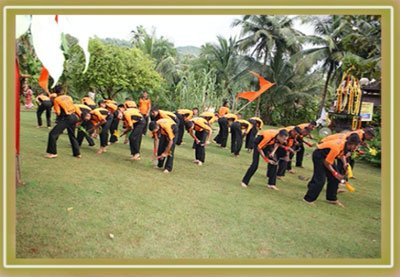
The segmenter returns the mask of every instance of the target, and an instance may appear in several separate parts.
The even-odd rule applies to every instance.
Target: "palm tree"
[[[307,36],[306,38],[307,42],[312,43],[315,47],[303,50],[293,56],[292,57],[292,61],[299,61],[301,67],[309,69],[311,66],[320,62],[324,73],[326,73],[326,77],[321,101],[319,107],[319,115],[325,105],[325,103],[329,84],[333,76],[340,72],[339,68],[346,53],[342,41],[343,37],[351,31],[350,25],[343,18],[343,16],[334,15],[332,16],[313,16],[303,17],[303,22],[310,23],[314,28],[315,35]]]
[[[237,47],[236,39],[231,37],[228,40],[218,35],[218,44],[212,44],[208,43],[202,46],[200,57],[209,68],[213,68],[216,72],[216,81],[222,92],[226,92],[233,102],[234,96],[234,91],[235,83],[237,82],[246,75],[248,69],[251,68],[252,63],[248,57],[239,55]]]
[[[288,56],[298,52],[301,48],[301,42],[304,35],[303,33],[293,28],[293,18],[286,16],[249,15],[245,15],[242,19],[235,20],[232,25],[235,26],[241,26],[241,38],[238,42],[239,49],[249,54],[257,60],[262,62],[262,70],[266,70],[267,64],[272,64],[272,59],[281,60],[289,57]],[[256,111],[257,116],[259,113],[259,108],[261,101],[261,96],[258,100]]]

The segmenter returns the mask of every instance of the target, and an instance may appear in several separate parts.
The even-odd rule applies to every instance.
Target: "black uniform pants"
[[[48,101],[42,101],[42,102],[39,106],[36,113],[38,126],[42,126],[42,119],[41,117],[43,112],[46,111],[46,115],[47,127],[50,127],[51,125],[51,113],[52,103],[49,99]]]
[[[178,113],[175,114],[179,120],[178,130],[178,134],[177,138],[176,145],[181,145],[183,139],[185,127],[184,124],[185,123],[182,115]]]
[[[261,142],[263,137],[261,136],[257,136],[254,142],[254,148],[253,155],[253,159],[251,164],[243,178],[242,181],[244,183],[247,185],[249,184],[250,180],[257,170],[258,169],[260,154],[257,148],[258,148],[258,144]],[[268,154],[272,151],[273,147],[274,146],[268,146],[263,149],[264,154],[268,157]]]
[[[176,141],[177,140],[178,128],[176,125],[173,125],[173,132],[175,136],[174,135],[173,143],[170,150],[170,154],[168,157],[164,158],[160,158],[158,161],[158,167],[161,168],[163,167],[169,171],[172,171],[173,167],[174,153]],[[158,147],[158,156],[159,156],[164,152],[167,147],[169,140],[167,136],[161,134]]]
[[[292,160],[294,156],[294,153],[290,152],[289,155],[289,161],[287,162],[286,169],[288,170],[292,170]]]
[[[306,201],[311,202],[315,201],[318,197],[323,188],[327,178],[328,181],[326,193],[326,199],[332,201],[337,200],[337,191],[339,182],[325,166],[323,162],[324,161],[324,157],[321,150],[318,149],[313,152],[312,159],[313,160],[314,170],[312,178],[308,184],[308,190],[304,198]],[[333,166],[336,170],[334,164]]]
[[[143,129],[143,135],[146,135],[148,123],[149,123],[149,116],[145,115],[142,114],[143,118],[145,122],[145,127]]]
[[[242,145],[243,140],[243,136],[241,131],[241,127],[240,123],[236,122],[233,122],[231,125],[230,130],[231,128],[231,153],[236,154],[234,155],[239,155]]]
[[[118,136],[115,135],[115,133],[118,129],[119,121],[120,121],[117,116],[118,116],[118,111],[115,111],[113,115],[113,119],[110,126],[109,131],[110,129],[110,140],[109,138],[110,143],[114,143],[118,141]]]
[[[281,147],[279,147],[276,152],[277,156],[278,158],[279,156],[278,163],[277,176],[285,176],[285,173],[288,168],[288,163],[285,159],[286,156],[290,156],[289,155],[288,151],[287,151]]]
[[[229,131],[228,121],[226,118],[222,117],[218,119],[219,131],[219,132],[215,138],[214,137],[214,141],[222,147],[226,147]]]
[[[297,150],[296,155],[296,167],[302,167],[302,164],[305,150],[303,141],[298,141],[298,144],[296,150]]]
[[[276,185],[276,178],[278,174],[278,171],[279,162],[285,157],[287,153],[282,147],[278,147],[277,151],[275,153],[275,157],[278,162],[278,164],[275,165],[268,163],[267,171],[268,183],[270,185]],[[282,167],[283,170],[286,170],[286,163],[285,161]]]
[[[129,137],[129,142],[131,154],[134,155],[140,153],[141,142],[142,140],[143,128],[145,128],[145,124],[146,124],[144,119],[141,119],[141,120],[137,122],[133,125],[133,129],[130,134]]]
[[[245,148],[247,149],[251,149],[252,150],[254,146],[254,140],[257,134],[258,130],[258,129],[255,123],[250,131],[246,136]]]
[[[85,131],[78,129],[77,135],[77,139],[79,146],[81,146],[84,138],[86,139],[90,147],[95,145],[95,143],[91,135],[94,131],[93,127],[94,127],[93,123],[89,120],[87,121],[83,121],[81,125],[81,126]]]
[[[196,131],[195,134],[196,137],[199,141],[199,143],[195,145],[195,159],[201,161],[203,164],[205,161],[205,145],[207,137],[207,132],[203,130],[204,131]]]
[[[46,152],[50,154],[57,154],[57,141],[61,133],[67,128],[68,135],[70,142],[72,148],[73,156],[77,156],[80,155],[79,145],[74,133],[75,125],[78,121],[78,117],[74,114],[70,115],[59,117],[58,122],[49,133],[48,139],[48,143]]]
[[[99,137],[100,135],[100,146],[102,147],[106,147],[108,144],[108,133],[111,125],[113,121],[113,116],[112,114],[108,116],[106,120],[107,120],[106,122],[101,125],[101,129],[102,127]]]

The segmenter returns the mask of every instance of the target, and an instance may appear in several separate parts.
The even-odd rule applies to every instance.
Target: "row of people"
[[[368,146],[366,142],[374,138],[374,132],[372,128],[365,128],[355,131],[331,135],[324,138],[318,144],[312,155],[313,167],[313,175],[307,186],[308,189],[304,197],[304,201],[309,204],[313,204],[318,197],[327,179],[326,200],[330,203],[342,206],[344,205],[337,200],[337,194],[340,190],[338,185],[346,182],[346,176],[349,170],[349,166],[354,167],[354,162],[351,158],[354,151],[357,151],[360,145]],[[313,128],[313,122],[311,124],[285,128],[278,130],[266,130],[261,132],[257,137],[254,144],[253,161],[243,177],[241,185],[247,189],[251,178],[258,168],[260,155],[267,164],[267,187],[275,190],[279,190],[276,185],[277,176],[282,176],[285,170],[290,169],[290,161],[299,143],[298,139],[308,135]]]
[[[266,130],[259,132],[263,126],[262,120],[258,118],[252,118],[248,121],[240,119],[223,106],[217,114],[206,112],[195,118],[193,110],[185,109],[179,109],[175,113],[161,110],[156,107],[151,108],[146,114],[136,108],[136,103],[128,99],[123,105],[110,101],[100,101],[97,108],[93,103],[79,104],[73,104],[71,97],[64,95],[59,87],[53,102],[55,112],[58,116],[57,125],[50,131],[47,150],[47,157],[52,158],[57,157],[56,140],[63,130],[67,129],[74,156],[80,157],[79,148],[85,137],[91,147],[95,144],[92,137],[96,135],[96,129],[100,138],[100,147],[98,154],[106,152],[109,137],[111,142],[116,142],[118,138],[118,121],[123,121],[123,132],[121,136],[129,133],[128,139],[133,160],[140,160],[140,148],[142,137],[147,127],[146,116],[152,118],[149,126],[154,142],[154,156],[158,161],[156,165],[167,173],[172,171],[173,165],[175,145],[181,145],[184,129],[190,134],[194,141],[193,146],[195,153],[195,162],[201,165],[205,162],[205,148],[212,135],[211,124],[217,120],[220,127],[218,135],[213,140],[223,148],[226,147],[227,136],[230,128],[231,138],[231,151],[234,156],[238,156],[243,143],[243,138],[246,137],[246,147],[253,150],[253,159],[241,182],[242,187],[248,187],[250,180],[258,168],[260,155],[267,164],[267,187],[278,191],[276,180],[285,175],[286,171],[293,172],[291,161],[297,152],[296,165],[301,167],[304,154],[304,145],[313,146],[310,142],[304,140],[316,126],[315,122],[286,127],[282,129]],[[373,131],[369,128],[343,134],[337,134],[326,137],[317,145],[317,149],[313,153],[314,172],[304,199],[308,204],[316,200],[327,178],[328,179],[327,200],[333,203],[339,203],[336,196],[339,182],[343,180],[346,173],[348,164],[355,166],[350,154],[356,150],[360,144],[373,138]],[[74,128],[79,125],[77,137],[75,139]]]

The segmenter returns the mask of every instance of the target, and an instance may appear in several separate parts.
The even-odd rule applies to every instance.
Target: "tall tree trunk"
[[[334,68],[334,64],[332,63],[330,63],[330,66],[327,74],[326,81],[324,87],[323,95],[321,101],[319,109],[319,113],[318,113],[317,117],[319,117],[325,105],[326,97],[327,95],[328,85],[331,78],[332,73]]]
[[[258,98],[256,107],[255,116],[260,117],[260,110],[261,96],[263,95],[259,96],[259,98]],[[268,59],[268,55],[265,53],[263,64],[262,69],[263,67],[263,71],[265,71],[266,67],[267,59]]]
[[[256,117],[260,117],[260,109],[261,95],[257,100],[257,102],[255,114]]]

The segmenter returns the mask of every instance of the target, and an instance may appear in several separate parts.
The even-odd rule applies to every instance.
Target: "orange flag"
[[[275,84],[270,82],[265,79],[260,75],[252,71],[250,71],[250,73],[257,77],[259,81],[259,87],[260,87],[258,91],[251,91],[238,93],[236,96],[237,99],[240,98],[246,99],[251,102],[258,98],[260,95],[266,91]]]
[[[49,73],[47,69],[43,66],[42,69],[39,79],[39,84],[43,89],[46,93],[49,93],[48,86]]]

